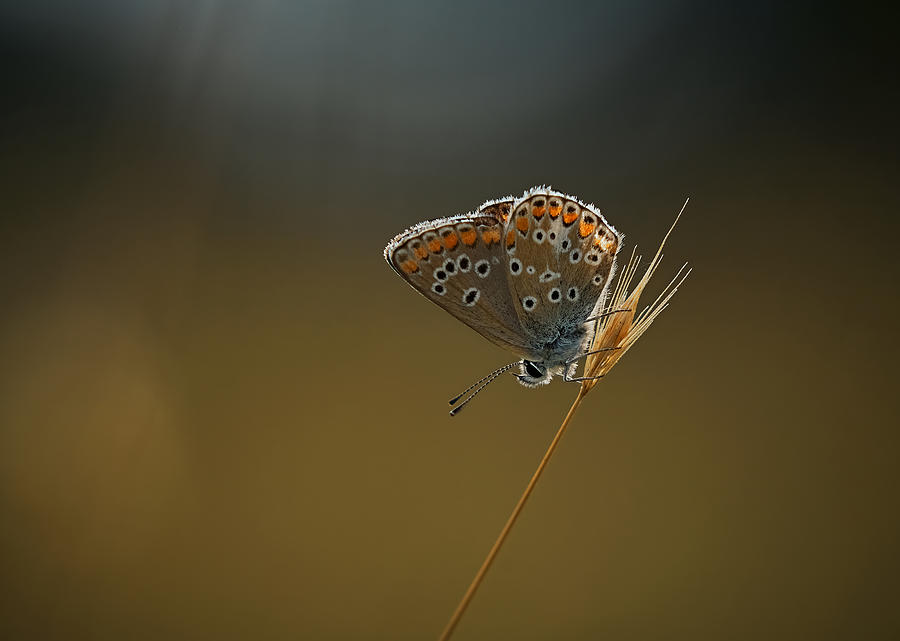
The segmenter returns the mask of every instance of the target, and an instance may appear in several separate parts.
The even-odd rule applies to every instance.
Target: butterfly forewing
[[[413,288],[494,343],[520,354],[524,352],[523,336],[506,278],[506,266],[502,238],[504,222],[507,218],[511,203],[509,199],[484,204],[475,214],[434,220],[422,223],[397,236],[385,249],[385,257],[391,265]]]

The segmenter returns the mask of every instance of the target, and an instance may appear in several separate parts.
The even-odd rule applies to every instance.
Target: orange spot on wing
[[[556,205],[551,205],[549,209],[549,213],[550,217],[556,219],[562,211],[562,207],[561,203]]]
[[[506,245],[507,249],[511,249],[515,244],[515,230],[508,230],[506,238]]]
[[[455,232],[451,231],[444,236],[443,241],[445,246],[447,250],[452,250],[459,244],[459,240]]]
[[[580,237],[585,238],[592,234],[596,228],[596,224],[592,223],[588,223],[582,220],[579,227],[579,233]]]
[[[567,212],[563,214],[563,220],[564,224],[568,225],[574,222],[578,217],[578,212]]]
[[[400,264],[401,269],[407,274],[411,274],[416,272],[419,268],[415,260],[409,259]]]
[[[477,241],[477,235],[474,229],[468,229],[461,232],[460,235],[463,243],[470,247],[474,246]]]
[[[428,253],[427,249],[421,245],[417,245],[413,251],[417,259],[423,259],[427,257]]]
[[[540,206],[535,206],[532,211],[533,215],[536,219],[540,219],[544,214],[546,210],[546,206],[542,205]]]
[[[606,236],[601,237],[599,245],[603,251],[608,251],[614,248],[616,244],[614,239]]]
[[[523,232],[527,232],[529,225],[528,219],[524,216],[521,216],[516,219],[516,227],[519,231]]]
[[[433,253],[440,253],[443,248],[441,243],[439,239],[436,238],[429,241],[428,246],[429,250]]]
[[[508,219],[511,206],[507,201],[503,203],[495,203],[481,209],[484,214],[494,216],[504,223]]]
[[[495,243],[500,243],[501,236],[499,228],[489,228],[482,231],[482,238],[485,243],[489,246]]]

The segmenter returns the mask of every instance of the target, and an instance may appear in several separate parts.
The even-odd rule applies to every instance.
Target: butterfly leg
[[[599,376],[585,377],[564,377],[564,382],[581,382],[585,381],[598,380],[604,377],[606,375],[597,375]]]
[[[603,312],[596,316],[586,319],[585,323],[595,321],[614,314],[618,313],[631,311],[631,308],[621,308],[617,309],[611,310]]]
[[[599,353],[621,349],[621,347],[617,346],[615,347],[608,347],[590,351],[567,361],[565,370],[563,376],[564,382],[580,382],[588,380],[596,380],[604,376],[586,377],[576,377],[572,375],[577,366],[576,364],[578,360]]]
[[[570,359],[566,363],[567,365],[575,363],[579,360],[588,356],[608,351],[612,351],[616,350],[621,349],[621,346],[617,346],[613,347],[607,347],[594,350],[585,353],[574,358]]]

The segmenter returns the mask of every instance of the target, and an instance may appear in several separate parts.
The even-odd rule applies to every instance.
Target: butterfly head
[[[542,362],[537,362],[526,360],[520,362],[520,373],[514,375],[523,386],[531,388],[546,384],[551,381],[553,374],[549,368]]]

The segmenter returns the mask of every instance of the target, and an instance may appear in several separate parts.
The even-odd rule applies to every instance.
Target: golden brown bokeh
[[[897,240],[896,80],[884,61],[885,20],[747,3],[714,10],[694,4],[550,5],[375,3],[89,3],[78,12],[12,6],[0,12],[8,80],[4,90],[0,302],[0,637],[21,639],[435,639],[516,500],[578,388],[558,382],[533,392],[504,377],[450,420],[445,399],[511,358],[405,287],[380,257],[384,242],[406,226],[545,182],[597,204],[631,245],[654,249],[687,195],[692,197],[648,295],[687,259],[695,270],[668,310],[586,401],[453,639],[887,639],[900,633],[898,562]]]

